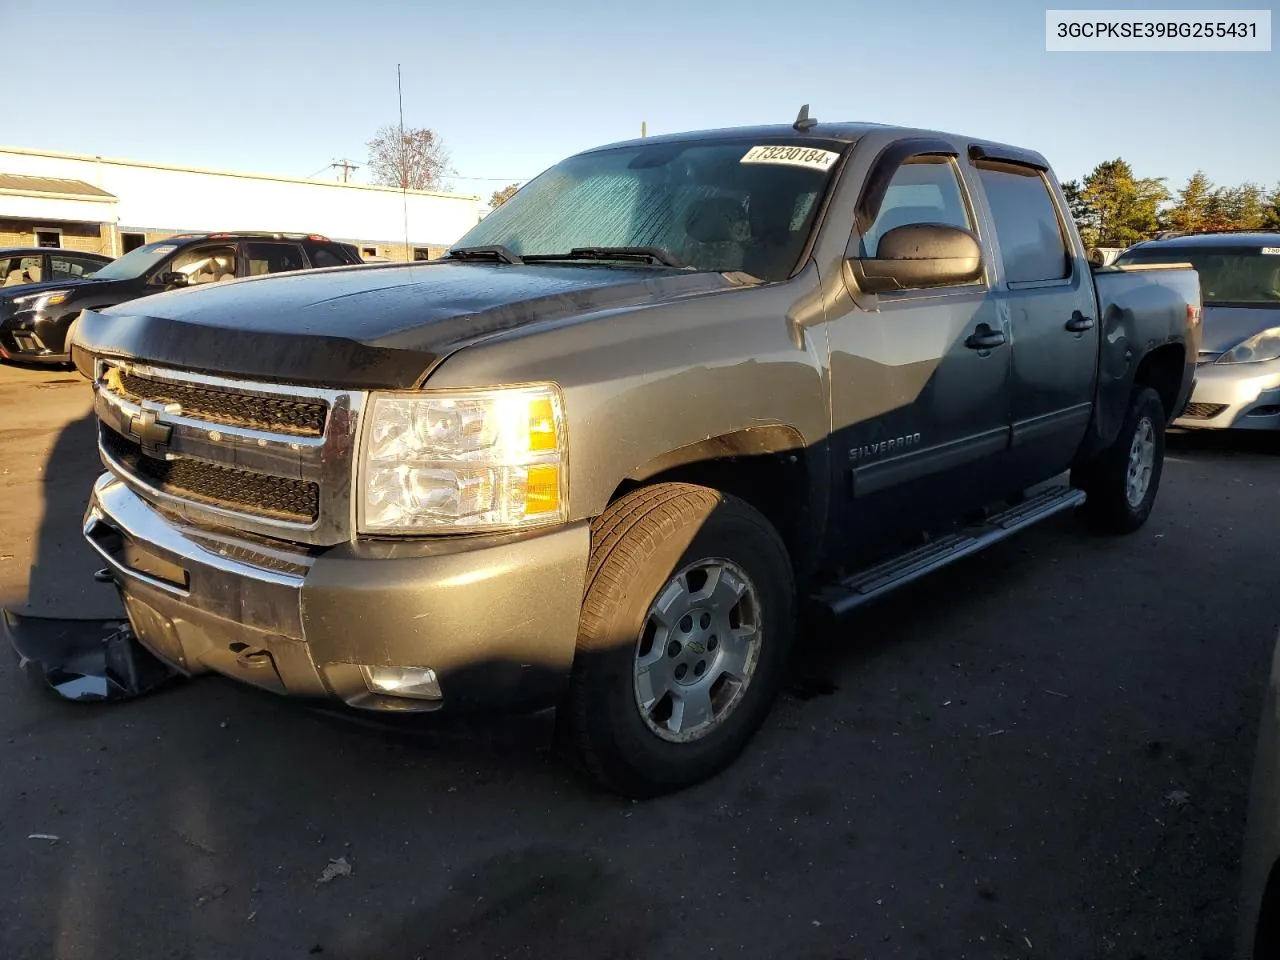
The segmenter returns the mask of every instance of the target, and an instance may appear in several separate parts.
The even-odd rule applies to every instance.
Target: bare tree
[[[489,205],[491,209],[495,209],[507,201],[515,194],[519,187],[517,183],[513,183],[493,193],[490,199]]]
[[[368,166],[373,184],[418,190],[434,190],[442,188],[449,173],[449,155],[443,141],[435,131],[425,128],[405,128],[402,136],[398,125],[386,125],[379,129],[367,144],[369,152]]]

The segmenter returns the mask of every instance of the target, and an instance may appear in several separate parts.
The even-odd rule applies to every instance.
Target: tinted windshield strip
[[[478,249],[500,248],[527,262],[565,258],[583,260],[642,259],[703,272],[744,273],[768,282],[790,278],[809,251],[814,230],[850,144],[776,136],[640,142],[575,155],[530,181],[459,240],[455,250]]]

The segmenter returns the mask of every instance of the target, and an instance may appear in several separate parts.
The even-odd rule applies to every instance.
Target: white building
[[[192,168],[0,146],[0,246],[60,246],[117,256],[143,243],[178,233],[248,231],[314,233],[357,244],[365,256],[401,260],[434,258],[480,220],[485,207],[478,196],[411,190]]]

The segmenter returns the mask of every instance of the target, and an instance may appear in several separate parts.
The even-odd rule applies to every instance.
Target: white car
[[[1202,333],[1195,388],[1186,409],[1174,425],[1193,428],[1269,430],[1280,429],[1280,231],[1185,234],[1164,237],[1134,245],[1117,258],[1115,265],[1190,263],[1199,272],[1203,301]]]

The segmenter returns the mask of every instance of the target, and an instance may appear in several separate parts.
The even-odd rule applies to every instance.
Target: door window
[[[5,287],[28,283],[38,282],[42,279],[41,256],[23,256],[0,259],[0,285]]]
[[[103,264],[95,260],[69,255],[58,254],[50,256],[50,280],[65,280],[78,279],[99,269]]]
[[[255,276],[306,269],[308,265],[300,245],[287,243],[259,242],[250,242],[245,245],[249,276]]]
[[[236,251],[232,245],[204,247],[186,250],[178,254],[167,268],[165,272],[177,272],[186,276],[188,286],[192,286],[233,280],[236,275]]]
[[[312,250],[311,256],[314,266],[318,268],[348,265],[348,262],[340,258],[332,251],[324,247],[317,247]]]
[[[898,168],[890,182],[875,221],[862,237],[861,257],[875,257],[880,238],[888,231],[897,227],[917,223],[936,223],[972,230],[971,218],[954,162],[950,158],[927,156],[910,159]]]
[[[1065,279],[1071,274],[1071,260],[1058,211],[1042,173],[1032,168],[1014,164],[985,163],[978,165],[978,175],[991,210],[1006,281],[1011,283]]]

